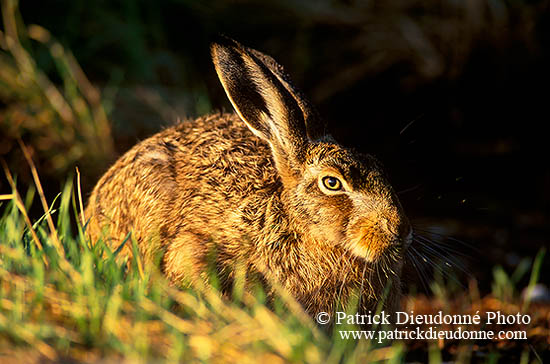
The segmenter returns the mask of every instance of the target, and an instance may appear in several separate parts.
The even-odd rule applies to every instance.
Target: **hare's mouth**
[[[360,230],[359,236],[353,239],[349,247],[352,253],[364,259],[368,262],[376,262],[382,259],[388,258],[398,260],[400,257],[404,248],[408,245],[406,241],[402,242],[398,237],[380,230],[366,227]]]
[[[352,253],[358,256],[364,258],[368,262],[375,262],[381,259],[386,255],[397,249],[397,245],[383,241],[380,239],[366,240],[368,239],[363,239],[359,241],[352,244],[351,249]]]
[[[348,249],[354,254],[366,260],[366,261],[375,263],[381,260],[390,261],[401,261],[402,256],[412,240],[412,230],[407,219],[385,217],[384,215],[374,214],[374,216],[368,216],[358,219],[355,223],[351,225],[348,231],[349,242]]]

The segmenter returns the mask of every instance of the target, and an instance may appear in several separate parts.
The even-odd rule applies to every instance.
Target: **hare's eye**
[[[342,183],[338,178],[331,176],[327,176],[322,179],[322,180],[324,187],[325,187],[329,190],[333,191],[337,191],[342,189]]]

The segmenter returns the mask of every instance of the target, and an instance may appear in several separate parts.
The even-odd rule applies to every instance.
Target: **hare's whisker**
[[[448,266],[455,267],[470,277],[472,276],[468,271],[464,263],[460,259],[455,256],[458,254],[445,254],[445,252],[438,251],[437,248],[441,248],[435,242],[431,241],[420,236],[415,236],[414,241],[418,243],[425,251],[425,253],[430,255],[431,257],[436,258],[443,262]]]
[[[437,236],[442,239],[444,240],[448,240],[459,244],[469,249],[471,249],[478,253],[481,251],[472,244],[460,239],[450,236],[433,231],[433,229],[429,229],[419,228],[419,227],[415,225],[413,230],[428,234]]]
[[[419,262],[418,258],[420,254],[415,248],[411,246],[407,257],[409,258],[420,279],[420,281],[425,291],[426,292],[430,292],[429,285],[429,280],[425,271],[424,265]]]
[[[451,253],[454,255],[460,255],[465,257],[469,256],[468,255],[456,249],[456,248],[449,244],[442,241],[438,241],[430,239],[427,237],[422,235],[416,234],[414,234],[412,238],[419,242],[421,242],[419,240],[426,243],[430,245],[438,248],[446,252]]]

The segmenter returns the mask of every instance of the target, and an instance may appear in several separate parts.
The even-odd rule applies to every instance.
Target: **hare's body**
[[[216,267],[230,282],[235,265],[244,263],[248,272],[261,274],[267,282],[278,282],[298,299],[311,314],[333,310],[339,299],[346,301],[353,292],[360,293],[362,309],[374,309],[387,287],[386,309],[394,309],[400,290],[401,255],[410,229],[398,200],[375,159],[341,147],[324,134],[305,100],[294,90],[280,67],[270,58],[230,41],[228,45],[214,45],[213,55],[219,76],[238,114],[217,114],[181,123],[165,130],[138,144],[117,161],[96,185],[85,213],[90,219],[88,231],[94,240],[106,233],[106,238],[115,250],[131,231],[146,262],[160,254],[162,270],[175,283],[202,279],[210,252],[216,251]],[[121,254],[129,254],[131,250],[127,245]]]
[[[149,259],[161,249],[165,249],[167,257],[174,250],[175,255],[162,261],[172,279],[182,275],[193,265],[179,264],[178,249],[173,249],[177,245],[185,250],[192,245],[191,254],[199,258],[209,249],[209,245],[218,234],[231,235],[232,230],[244,228],[238,210],[253,204],[257,193],[270,193],[278,185],[269,154],[269,147],[249,131],[236,115],[220,114],[181,123],[162,132],[138,144],[128,152],[102,177],[90,198],[87,215],[92,217],[88,228],[92,236],[97,236],[104,226],[109,225],[108,237],[114,247],[121,243],[130,231],[139,243],[140,253]]]

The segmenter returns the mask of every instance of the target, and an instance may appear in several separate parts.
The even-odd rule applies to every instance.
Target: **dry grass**
[[[37,25],[24,26],[17,11],[17,0],[1,0],[4,30],[0,32],[0,103],[4,105],[0,112],[0,125],[3,131],[0,137],[0,155],[9,161],[11,165],[17,165],[22,162],[17,140],[22,139],[28,144],[31,152],[38,156],[38,163],[47,174],[53,176],[63,176],[72,169],[75,162],[85,159],[91,165],[102,164],[113,156],[114,150],[109,121],[103,108],[100,93],[89,81],[71,53],[55,40],[47,30]],[[46,47],[58,71],[54,76],[60,80],[55,83],[40,69],[34,58],[33,52],[36,47]]]

